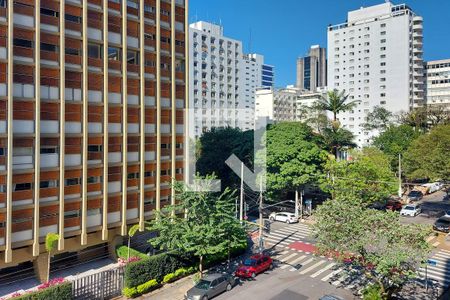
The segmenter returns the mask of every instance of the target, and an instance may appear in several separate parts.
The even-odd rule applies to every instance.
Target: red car
[[[257,274],[261,273],[269,269],[273,269],[273,260],[269,256],[260,254],[256,254],[245,260],[238,268],[235,273],[235,276],[245,278],[255,278]]]
[[[387,210],[395,211],[399,211],[401,210],[403,206],[401,202],[399,201],[393,200],[391,200],[387,202],[386,207]]]

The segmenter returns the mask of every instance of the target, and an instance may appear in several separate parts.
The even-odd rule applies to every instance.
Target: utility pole
[[[262,179],[261,177],[260,187],[260,191],[259,208],[259,245],[260,253],[264,252],[263,251],[263,236],[262,238],[263,231],[263,204],[262,185]]]
[[[244,165],[242,161],[241,163],[241,176],[240,174],[241,179],[240,194],[240,212],[239,219],[242,224],[243,218],[243,210],[244,192]]]
[[[297,220],[299,217],[299,202],[298,195],[298,191],[296,188],[295,193],[295,216]]]
[[[300,194],[300,220],[304,219],[303,218],[303,197],[304,191],[302,190]]]
[[[401,154],[399,154],[398,160],[399,158],[398,173],[399,187],[398,191],[398,195],[401,199],[402,195],[402,182],[401,171],[402,173],[401,168]]]

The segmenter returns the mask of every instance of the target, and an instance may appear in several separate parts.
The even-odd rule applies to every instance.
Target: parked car
[[[394,200],[389,200],[386,205],[386,210],[397,211],[401,211],[403,207],[403,205],[400,201]]]
[[[423,184],[422,187],[426,187],[429,194],[436,192],[442,189],[444,185],[440,182],[433,182],[435,183],[431,183]]]
[[[271,221],[275,221],[284,222],[288,224],[298,222],[298,217],[296,217],[294,213],[282,212],[275,212],[270,214],[269,219]]]
[[[369,209],[379,210],[382,211],[386,210],[386,205],[383,203],[379,202],[375,202],[368,206]]]
[[[409,196],[407,196],[410,201],[418,201],[422,199],[423,197],[423,193],[420,191],[419,191],[414,190],[412,191],[407,195]]]
[[[345,300],[341,297],[336,295],[326,295],[322,296],[319,300]]]
[[[445,213],[444,217],[446,217],[450,218],[450,210],[446,210],[448,211],[445,211]]]
[[[185,300],[205,300],[210,299],[224,292],[232,289],[235,283],[234,277],[228,274],[213,273],[215,274],[208,274],[204,277],[193,287],[186,292],[185,296]]]
[[[401,209],[400,214],[402,216],[409,216],[414,217],[422,212],[420,205],[414,204],[409,204],[407,205],[406,205]]]
[[[256,254],[244,260],[244,261],[238,268],[235,273],[235,276],[245,278],[255,278],[257,274],[264,272],[264,271],[273,269],[273,260],[269,256],[261,254]]]
[[[450,217],[446,216],[442,216],[444,217],[441,217],[437,220],[435,222],[432,229],[443,232],[448,233],[450,232]]]

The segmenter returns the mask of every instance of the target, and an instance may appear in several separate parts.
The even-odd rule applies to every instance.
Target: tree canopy
[[[372,144],[374,146],[382,151],[389,157],[393,170],[397,169],[398,164],[398,160],[399,154],[403,154],[407,150],[411,144],[420,134],[414,130],[415,129],[408,125],[391,125],[383,132],[379,136],[375,137]]]
[[[315,104],[318,110],[333,112],[333,121],[335,122],[337,119],[337,115],[338,113],[350,110],[356,107],[359,102],[360,101],[356,100],[348,101],[348,93],[347,96],[345,90],[339,92],[337,89],[328,92],[326,97],[322,97]]]
[[[366,118],[366,122],[361,125],[362,128],[367,131],[377,130],[384,131],[391,125],[394,117],[394,115],[392,112],[381,106],[375,106],[372,111],[368,113]]]
[[[353,257],[352,265],[360,268],[368,280],[379,287],[382,299],[389,299],[392,294],[397,291],[410,279],[416,276],[416,272],[431,250],[426,240],[431,233],[431,228],[422,225],[408,224],[401,224],[398,213],[379,211],[365,208],[365,203],[360,199],[348,194],[339,196],[334,200],[329,200],[318,207],[315,214],[317,222],[313,226],[313,231],[317,241],[317,245],[322,252],[336,254],[338,259]]]
[[[430,132],[419,137],[413,141],[404,156],[404,163],[405,173],[408,178],[413,179],[427,178],[433,180],[446,180],[450,179],[450,125],[442,125],[433,128]]]
[[[239,178],[229,167],[225,162],[233,152],[249,169],[253,166],[253,131],[247,131],[243,132],[239,129],[227,127],[228,128],[212,128],[211,131],[206,132],[200,137],[196,169],[200,176],[203,176],[215,174],[221,181],[223,190],[227,187],[234,188],[239,185]]]
[[[325,171],[328,176],[322,180],[322,189],[331,193],[335,198],[344,195],[353,195],[360,198],[368,205],[376,201],[385,199],[395,192],[398,187],[395,175],[390,168],[390,163],[388,157],[379,150],[375,148],[364,148],[363,150],[351,151],[351,160],[347,161],[343,160],[339,161],[335,160],[329,160],[326,165]]]
[[[327,158],[327,153],[318,146],[320,142],[320,138],[313,133],[311,128],[303,123],[291,122],[284,122],[273,125],[269,125],[266,135],[267,149],[267,184],[269,193],[273,196],[276,194],[283,194],[294,191],[302,186],[316,181],[322,172],[324,164]]]
[[[223,193],[205,192],[194,191],[186,186],[182,183],[175,183],[176,198],[180,204],[166,207],[159,212],[154,220],[147,224],[146,230],[158,232],[158,236],[148,241],[155,247],[163,249],[181,251],[199,258],[200,264],[200,271],[202,271],[203,262],[203,258],[215,254],[224,253],[228,250],[246,244],[246,234],[243,228],[235,217],[235,194],[227,188]],[[186,212],[185,217],[177,217],[175,213]],[[214,177],[207,177],[205,181],[211,181]]]

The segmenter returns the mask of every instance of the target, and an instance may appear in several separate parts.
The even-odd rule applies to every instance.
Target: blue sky
[[[190,23],[202,20],[217,23],[221,22],[224,27],[224,35],[243,41],[244,51],[249,52],[250,31],[251,33],[251,52],[263,54],[267,63],[275,66],[276,78],[276,86],[282,86],[295,83],[295,66],[296,58],[305,54],[311,45],[318,44],[326,47],[326,27],[330,24],[336,24],[345,22],[347,15],[347,11],[357,9],[362,6],[368,6],[383,3],[383,0],[245,0],[190,0]],[[409,0],[403,1],[393,0],[394,4],[406,3],[418,14],[424,17],[424,56],[426,60],[450,58],[450,0]]]

